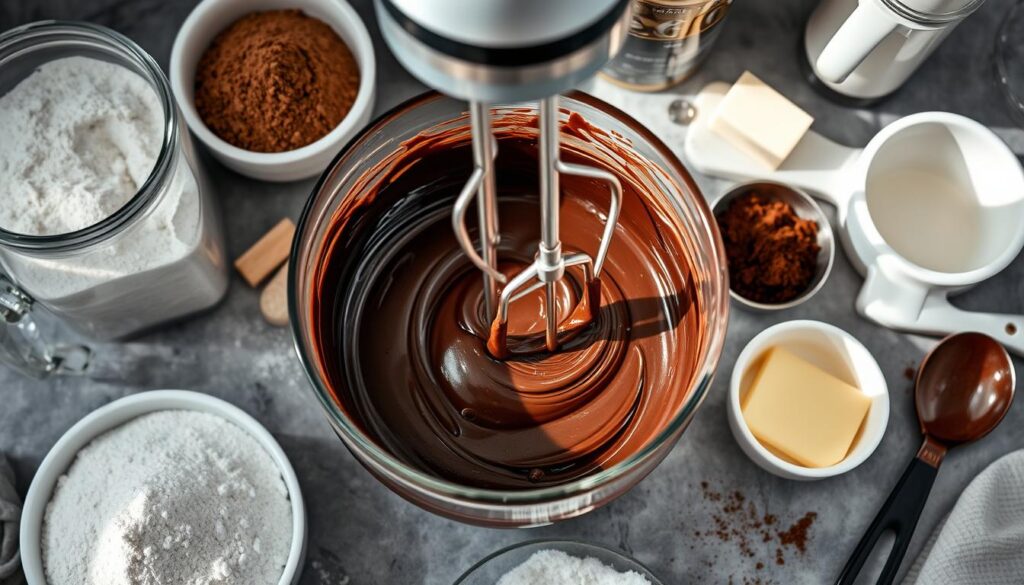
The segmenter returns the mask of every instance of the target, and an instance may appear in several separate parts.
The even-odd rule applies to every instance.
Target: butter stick
[[[754,436],[770,450],[783,453],[787,458],[807,467],[827,467],[838,463],[846,457],[871,406],[871,399],[860,390],[833,376],[782,348],[776,347],[770,350],[741,404],[743,417]]]
[[[265,280],[274,270],[287,260],[290,253],[291,245],[295,230],[295,225],[290,219],[284,218],[235,261],[235,267],[249,285],[255,287]]]
[[[790,154],[813,123],[813,118],[781,94],[748,71],[744,72],[724,97],[712,117],[709,128],[737,148],[773,170],[777,169]]]

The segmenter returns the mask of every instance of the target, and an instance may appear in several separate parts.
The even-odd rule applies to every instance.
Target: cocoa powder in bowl
[[[360,81],[359,68],[350,50],[330,26],[297,10],[276,10],[252,13],[239,19],[217,35],[198,63],[194,89],[195,106],[201,118],[214,134],[232,145],[255,152],[282,152],[300,148],[318,140],[335,128],[347,114],[356,98]]]
[[[815,277],[818,255],[821,249],[818,243],[818,224],[813,220],[800,217],[789,203],[775,199],[769,195],[753,190],[729,202],[727,208],[716,217],[723,238],[729,270],[730,286],[734,292],[751,301],[767,304],[776,304],[789,302],[807,291]]]

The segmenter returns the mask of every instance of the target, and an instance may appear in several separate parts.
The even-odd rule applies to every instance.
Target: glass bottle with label
[[[733,0],[633,0],[631,24],[629,34],[621,50],[602,72],[604,77],[619,85],[641,91],[658,91],[681,82],[694,72],[707,55],[722,29],[721,25],[731,6]]]

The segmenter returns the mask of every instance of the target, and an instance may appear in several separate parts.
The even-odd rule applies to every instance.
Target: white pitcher
[[[823,0],[809,19],[804,38],[806,57],[818,81],[830,90],[863,103],[868,103],[884,97],[897,90],[960,22],[980,6],[985,0]]]

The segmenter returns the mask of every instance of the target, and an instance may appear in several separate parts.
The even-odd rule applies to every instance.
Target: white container
[[[983,332],[1001,342],[1012,352],[1024,356],[1024,315],[965,311],[952,306],[947,297],[988,279],[1007,267],[1024,247],[1024,173],[1016,156],[999,137],[983,125],[964,116],[941,112],[925,112],[904,117],[883,128],[863,149],[848,148],[809,131],[778,170],[765,170],[708,128],[708,122],[728,85],[715,83],[704,89],[695,101],[699,112],[687,135],[684,149],[691,165],[705,174],[741,180],[766,179],[803,189],[835,206],[844,249],[865,280],[856,302],[857,311],[870,320],[894,329],[940,336],[965,330]]]
[[[857,467],[871,455],[880,443],[887,427],[890,405],[886,381],[877,363],[867,349],[852,335],[834,326],[817,321],[799,320],[780,323],[763,331],[752,339],[740,354],[731,375],[727,408],[729,423],[733,436],[746,455],[760,467],[780,477],[797,480],[816,480],[843,474]],[[782,347],[845,382],[858,388],[871,399],[871,405],[862,428],[846,458],[833,466],[818,468],[805,467],[785,460],[772,453],[759,442],[748,427],[741,411],[741,401],[756,376],[756,366],[765,352],[774,347]]]
[[[138,74],[153,90],[162,108],[163,130],[160,153],[148,178],[122,207],[98,223],[70,233],[55,235],[27,235],[0,230],[0,359],[30,375],[44,376],[62,367],[62,358],[42,341],[29,311],[37,301],[65,323],[95,340],[120,339],[206,309],[218,303],[228,289],[228,268],[219,213],[164,74],[154,60],[132,41],[114,31],[91,24],[44,21],[13,29],[0,36],[1,93],[9,90],[43,63],[70,56],[105,60]]]
[[[866,102],[870,102],[884,97],[898,89],[953,30],[960,22],[980,6],[985,0],[823,0],[809,19],[804,36],[805,55],[815,75],[829,89],[845,96]]]
[[[44,458],[30,486],[22,512],[20,531],[20,551],[23,569],[28,585],[46,585],[41,546],[42,526],[46,508],[58,480],[68,469],[81,449],[97,437],[142,415],[165,410],[188,410],[216,415],[236,425],[255,439],[276,464],[288,491],[293,521],[290,552],[278,585],[293,585],[298,583],[305,557],[307,532],[305,506],[297,478],[288,458],[273,437],[260,423],[238,408],[224,401],[201,393],[179,390],[158,390],[133,395],[113,402],[94,411],[82,419],[64,434]]]
[[[374,104],[376,80],[376,61],[372,42],[365,26],[353,8],[343,0],[203,0],[190,14],[178,32],[171,53],[169,76],[175,97],[189,127],[222,164],[246,176],[267,181],[292,181],[319,175],[337,154],[370,120]],[[252,152],[230,144],[213,133],[203,122],[194,105],[194,87],[195,71],[199,60],[214,38],[236,20],[252,12],[284,9],[297,9],[330,25],[350,49],[360,69],[360,85],[354,102],[343,120],[330,132],[313,143],[294,150],[277,153]]]

